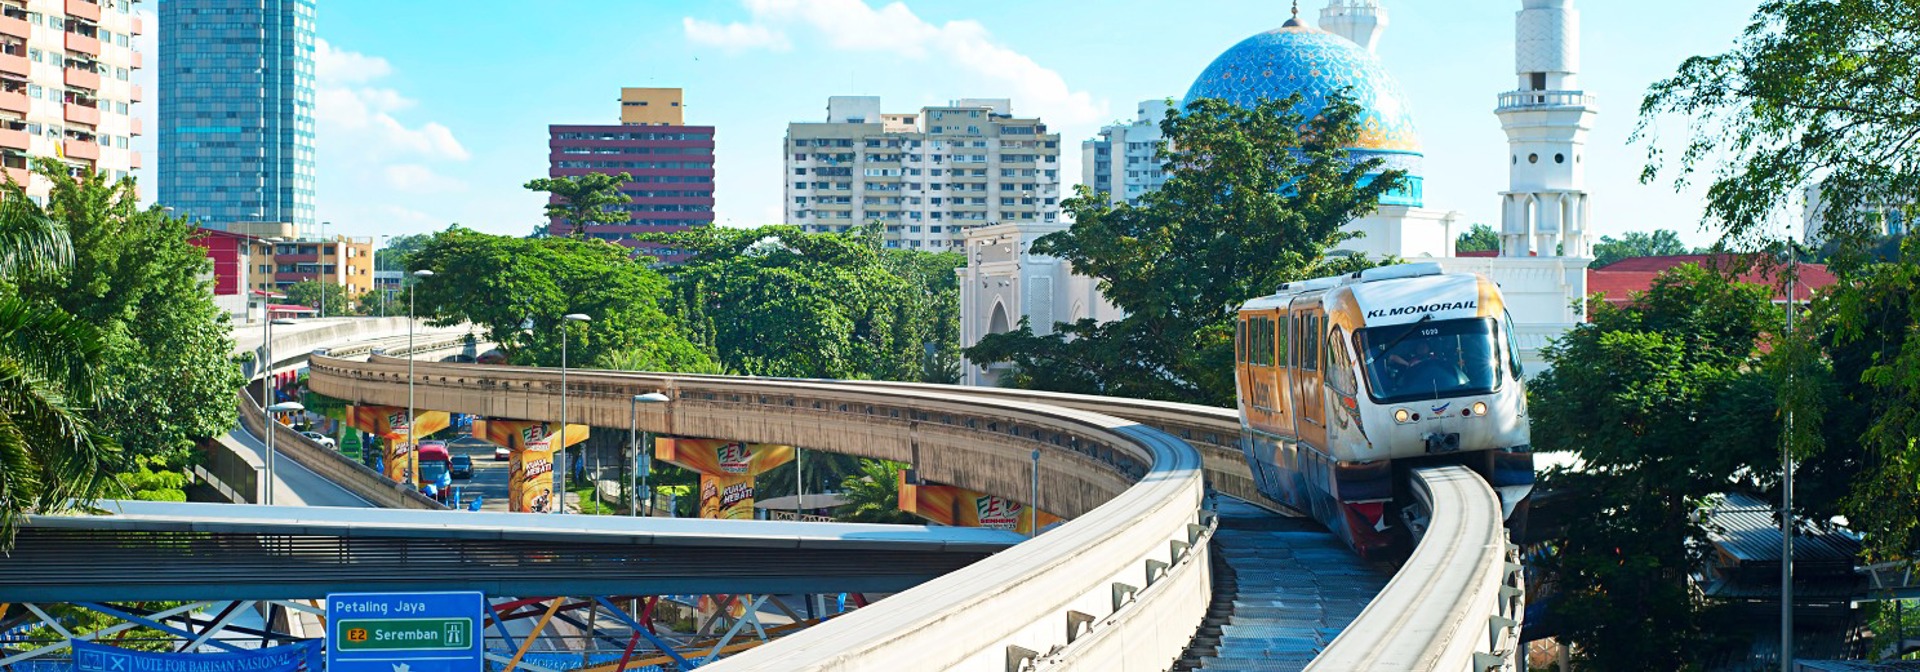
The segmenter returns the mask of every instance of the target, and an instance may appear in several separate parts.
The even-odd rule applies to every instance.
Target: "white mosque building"
[[[1412,111],[1397,81],[1374,52],[1389,21],[1381,0],[1328,0],[1316,28],[1296,14],[1281,27],[1249,37],[1223,52],[1194,80],[1184,100],[1213,97],[1252,107],[1259,100],[1302,94],[1305,117],[1313,117],[1334,92],[1346,89],[1363,108],[1361,141],[1349,151],[1356,159],[1377,158],[1409,174],[1405,187],[1384,197],[1375,213],[1347,224],[1346,230],[1363,234],[1332,253],[1386,256],[1439,263],[1449,271],[1481,273],[1499,283],[1513,317],[1528,374],[1542,370],[1539,352],[1549,341],[1584,319],[1575,302],[1585,296],[1591,243],[1588,196],[1584,187],[1586,139],[1596,112],[1592,98],[1579,89],[1579,16],[1571,0],[1522,0],[1516,23],[1516,89],[1498,94],[1496,113],[1509,139],[1510,187],[1502,194],[1499,256],[1456,257],[1453,243],[1468,228],[1460,212],[1428,207],[1424,200],[1422,150]],[[1051,333],[1054,323],[1090,318],[1106,322],[1122,315],[1099,294],[1092,278],[1074,275],[1067,261],[1028,253],[1034,240],[1068,225],[1020,223],[977,227],[967,234],[968,265],[960,271],[962,343],[971,347],[987,334],[1008,331],[1026,316],[1037,334]],[[968,384],[995,385],[999,370],[967,363],[964,378]]]

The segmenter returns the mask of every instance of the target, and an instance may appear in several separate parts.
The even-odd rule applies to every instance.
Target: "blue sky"
[[[880,95],[887,110],[908,111],[962,97],[1008,97],[1019,115],[1038,114],[1064,136],[1067,183],[1078,181],[1078,144],[1110,121],[1130,117],[1138,100],[1181,96],[1213,57],[1239,40],[1285,21],[1288,6],[1278,0],[1002,0],[881,2],[877,0],[591,0],[427,2],[380,0],[326,0],[320,4],[319,211],[335,232],[353,235],[405,234],[440,229],[453,222],[488,232],[525,234],[539,222],[542,199],[519,185],[545,174],[548,123],[616,123],[620,86],[676,86],[686,89],[688,122],[717,126],[717,218],[723,225],[748,226],[779,221],[781,194],[781,142],[787,122],[820,120],[828,95]],[[1425,145],[1427,206],[1465,212],[1470,221],[1497,223],[1497,193],[1506,186],[1505,139],[1492,112],[1497,93],[1514,88],[1512,44],[1515,1],[1383,0],[1391,18],[1379,54],[1407,91]],[[1723,52],[1746,24],[1757,0],[1587,0],[1577,4],[1583,15],[1583,87],[1599,97],[1601,112],[1590,141],[1589,185],[1598,234],[1672,227],[1694,245],[1712,240],[1699,226],[1698,194],[1675,194],[1667,184],[1638,185],[1646,148],[1626,144],[1642,92],[1690,55]],[[1316,17],[1325,0],[1304,0],[1302,15]],[[1678,137],[1685,125],[1670,121],[1662,131]]]

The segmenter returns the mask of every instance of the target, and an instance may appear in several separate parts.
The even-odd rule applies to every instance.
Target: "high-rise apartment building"
[[[223,228],[228,222],[288,222],[304,227],[315,224],[315,0],[167,0],[158,4],[160,28],[159,84],[166,92],[159,102],[158,157],[163,168],[157,176],[159,202],[211,228]]]
[[[1014,118],[1007,99],[961,99],[948,106],[923,108],[919,113],[882,113],[878,96],[836,96],[829,98],[826,122],[790,122],[785,145],[785,221],[813,232],[842,232],[873,221],[883,223],[887,247],[934,249],[958,248],[964,244],[963,228],[998,223],[1058,221],[1060,138],[1038,118]]]
[[[1164,140],[1160,125],[1170,107],[1165,99],[1139,102],[1137,119],[1133,123],[1104,126],[1098,137],[1083,142],[1082,182],[1097,191],[1107,193],[1111,202],[1138,204],[1140,197],[1159,188],[1168,179],[1158,152]]]
[[[51,157],[73,167],[90,168],[117,179],[142,166],[140,155],[129,148],[130,137],[144,133],[139,120],[129,114],[145,95],[131,80],[133,71],[143,67],[141,54],[133,49],[134,36],[145,31],[140,19],[131,13],[132,0],[0,0],[0,164],[14,180],[28,187],[28,195],[43,199],[50,185],[44,179],[29,175],[30,158]]]
[[[681,89],[622,88],[621,125],[550,125],[549,177],[560,178],[586,175],[627,173],[632,178],[621,187],[631,201],[623,206],[630,219],[623,224],[590,224],[583,234],[639,249],[669,265],[685,259],[681,251],[631,239],[634,234],[676,231],[713,224],[715,127],[684,124]],[[549,235],[569,235],[576,226],[556,217],[549,222]]]

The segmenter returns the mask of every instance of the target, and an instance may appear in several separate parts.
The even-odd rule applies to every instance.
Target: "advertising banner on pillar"
[[[553,455],[544,442],[512,451],[509,461],[509,510],[514,512],[549,513],[555,504],[553,493]]]
[[[553,446],[547,437],[555,425],[544,421],[493,419],[475,422],[474,435],[496,445],[503,446],[516,451],[537,442],[552,448],[572,446],[588,438],[589,426],[576,424],[568,425],[564,439],[560,446]]]
[[[700,519],[752,520],[754,516],[754,476],[745,474],[702,474],[700,478]]]
[[[899,505],[902,510],[942,525],[1008,530],[1026,534],[1032,530],[1027,508],[1020,502],[949,485],[907,483],[903,472],[899,489]],[[1058,516],[1041,511],[1037,513],[1038,524],[1042,529],[1061,520]]]
[[[655,458],[702,474],[754,476],[791,461],[795,455],[792,446],[769,444],[751,444],[710,439],[659,438],[655,445]]]
[[[407,441],[406,409],[402,407],[354,405],[346,408],[345,419],[348,425],[390,440]],[[449,426],[450,418],[445,411],[429,411],[416,409],[418,425],[415,430],[415,437],[424,438]]]

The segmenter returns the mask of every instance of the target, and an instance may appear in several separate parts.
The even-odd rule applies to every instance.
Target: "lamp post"
[[[386,317],[386,304],[390,297],[391,290],[384,287],[379,287],[380,282],[378,277],[380,272],[377,253],[376,251],[375,258],[375,284],[380,296],[380,317]],[[388,247],[388,241],[391,237],[391,234],[381,234],[382,248]]]
[[[637,406],[642,403],[654,404],[670,401],[667,396],[658,392],[633,395],[630,406],[630,454],[629,465],[635,465],[634,473],[629,476],[630,514],[636,517],[640,516],[641,502],[645,502],[649,516],[651,513],[652,496],[648,481],[652,465],[651,432],[647,433],[646,440],[635,444],[637,424]],[[647,488],[646,496],[643,501],[640,497],[641,488]],[[646,446],[644,453],[641,447]],[[640,456],[645,455],[644,461]]]
[[[1030,500],[1028,505],[1029,521],[1029,538],[1037,536],[1037,520],[1038,502],[1040,450],[1036,449],[1031,452],[1032,466],[1032,475],[1030,495]]]
[[[326,288],[327,284],[326,263],[326,258],[331,250],[329,243],[326,239],[325,232],[330,223],[324,221],[319,224],[321,235],[320,234],[321,243],[317,248],[319,252],[317,263],[317,269],[319,277],[319,312],[318,317],[326,318]]]
[[[409,458],[408,482],[411,488],[418,490],[418,463],[415,430],[417,424],[416,419],[414,387],[415,383],[414,323],[415,319],[415,308],[414,291],[409,291],[408,352],[408,393],[407,442]],[[422,280],[433,276],[434,272],[428,269],[415,270],[413,275]]]
[[[264,503],[270,505],[274,503],[274,482],[275,470],[273,438],[275,433],[271,423],[277,422],[272,414],[273,407],[278,406],[274,402],[274,385],[271,331],[271,326],[275,324],[295,324],[291,319],[263,319],[263,336],[261,362],[258,371],[262,375],[263,393],[263,402],[266,406],[268,423],[265,427],[265,463],[267,475],[267,484],[265,492]],[[270,318],[270,312],[262,317]]]
[[[567,383],[567,342],[568,322],[588,322],[592,319],[584,313],[565,314],[560,325],[562,338],[561,381],[562,385],[560,422],[559,427],[559,447],[554,450],[556,467],[554,471],[558,502],[556,514],[565,514],[567,493],[565,476],[568,465],[564,457],[568,418],[567,407],[568,394]],[[553,442],[553,434],[549,433],[548,441]]]
[[[1781,670],[1789,672],[1793,669],[1793,557],[1793,483],[1794,465],[1791,450],[1793,443],[1792,435],[1794,422],[1793,407],[1790,403],[1786,409],[1782,451],[1783,474],[1781,522],[1782,543]],[[1789,259],[1786,288],[1786,336],[1790,342],[1794,330],[1795,296],[1797,269],[1797,249],[1789,227],[1787,240]],[[1792,385],[1790,365],[1787,381],[1788,387]]]

